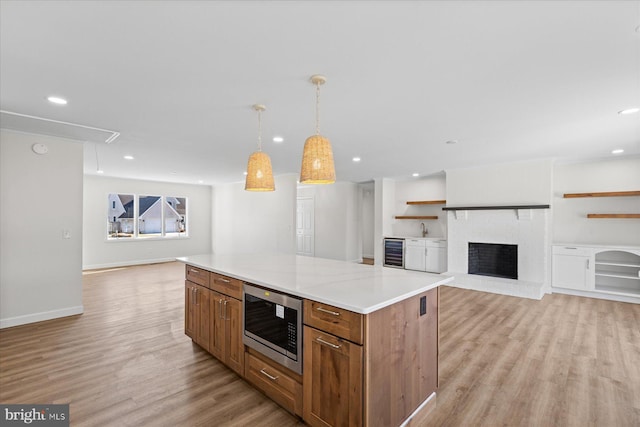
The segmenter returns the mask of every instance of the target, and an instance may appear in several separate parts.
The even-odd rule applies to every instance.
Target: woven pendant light
[[[335,169],[331,144],[328,139],[320,135],[319,128],[319,98],[320,86],[326,82],[326,77],[319,75],[315,75],[311,77],[311,82],[316,85],[316,134],[306,139],[303,154],[300,177],[300,183],[307,184],[330,184],[335,182]]]
[[[262,152],[261,145],[261,112],[267,108],[263,105],[257,104],[252,107],[258,112],[258,151],[251,154],[248,161],[245,188],[246,191],[251,191],[262,192],[275,190],[274,180],[272,170],[270,157],[266,153]]]

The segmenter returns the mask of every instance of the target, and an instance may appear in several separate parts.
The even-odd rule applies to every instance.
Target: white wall
[[[272,252],[295,253],[296,175],[275,176],[275,184],[276,190],[272,192],[250,192],[244,190],[244,183],[237,183],[217,186],[213,188],[213,252],[219,254]]]
[[[375,265],[382,265],[384,262],[384,254],[383,241],[384,237],[393,236],[393,231],[392,226],[394,222],[395,196],[395,181],[387,178],[378,178],[374,180],[375,188],[375,219],[374,242],[374,258]]]
[[[577,193],[640,190],[640,157],[633,158],[618,158],[593,162],[556,165],[554,173],[554,196],[553,241],[560,243],[573,243],[640,246],[640,221],[636,219],[587,219],[587,213],[640,213],[640,197],[610,197],[563,199],[563,193]]]
[[[551,192],[553,164],[551,160],[535,160],[537,161],[522,162],[463,169],[446,170],[446,194],[447,204],[452,206],[499,205],[551,204]]]
[[[314,197],[315,212],[314,216],[315,226],[314,236],[315,240],[315,256],[319,257],[350,261],[361,261],[360,244],[361,235],[359,231],[358,202],[358,184],[347,182],[338,182],[331,185],[311,185],[298,188],[297,197]]]
[[[360,198],[360,211],[359,215],[361,220],[360,231],[362,246],[361,250],[363,258],[364,257],[374,258],[374,242],[375,220],[375,191],[373,183],[368,183],[364,184],[359,184]]]
[[[392,226],[393,236],[404,237],[422,237],[422,232],[421,223],[424,223],[428,232],[428,237],[433,237],[446,238],[447,234],[446,226],[447,224],[447,215],[442,209],[445,205],[407,205],[406,201],[433,200],[446,200],[446,179],[444,174],[408,181],[396,181],[395,186],[395,192],[394,215],[418,216],[429,215],[433,215],[438,216],[438,220],[394,220]]]
[[[211,187],[207,186],[157,182],[86,175],[84,179],[84,210],[83,227],[84,231],[83,248],[83,269],[90,269],[158,262],[172,260],[177,257],[211,252]],[[106,239],[106,227],[108,204],[108,197],[110,193],[184,197],[188,198],[188,222],[189,238],[183,238],[155,240],[119,240],[115,241]]]
[[[82,313],[82,226],[83,144],[57,138],[18,133],[2,130],[0,136],[0,328]],[[34,143],[44,143],[49,149],[48,154],[38,155],[31,148]],[[69,239],[63,237],[67,232]]]

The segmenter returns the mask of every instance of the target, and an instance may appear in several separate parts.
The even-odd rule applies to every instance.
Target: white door
[[[297,201],[296,223],[297,251],[298,255],[314,256],[314,198],[298,198]]]

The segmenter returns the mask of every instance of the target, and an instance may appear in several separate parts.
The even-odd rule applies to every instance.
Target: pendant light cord
[[[258,110],[258,151],[262,151],[261,148],[262,144],[261,139],[261,110]]]
[[[316,84],[316,135],[320,135],[319,129],[320,111],[319,113],[320,107],[320,84],[318,81]]]

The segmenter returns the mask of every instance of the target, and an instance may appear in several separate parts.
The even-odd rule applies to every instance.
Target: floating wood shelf
[[[565,198],[578,198],[601,197],[621,197],[640,196],[640,191],[622,191],[620,192],[602,192],[580,193],[566,193],[562,196]]]
[[[438,218],[438,216],[395,216],[395,219],[404,219],[423,220],[437,220]]]
[[[640,214],[589,214],[588,213],[587,218],[627,218],[640,219]]]
[[[548,209],[551,205],[514,205],[512,206],[471,206],[449,207],[443,207],[442,210],[445,211],[472,210],[497,210],[520,209]]]
[[[446,200],[429,200],[425,201],[407,201],[406,204],[409,205],[431,205],[442,204],[446,204]]]

